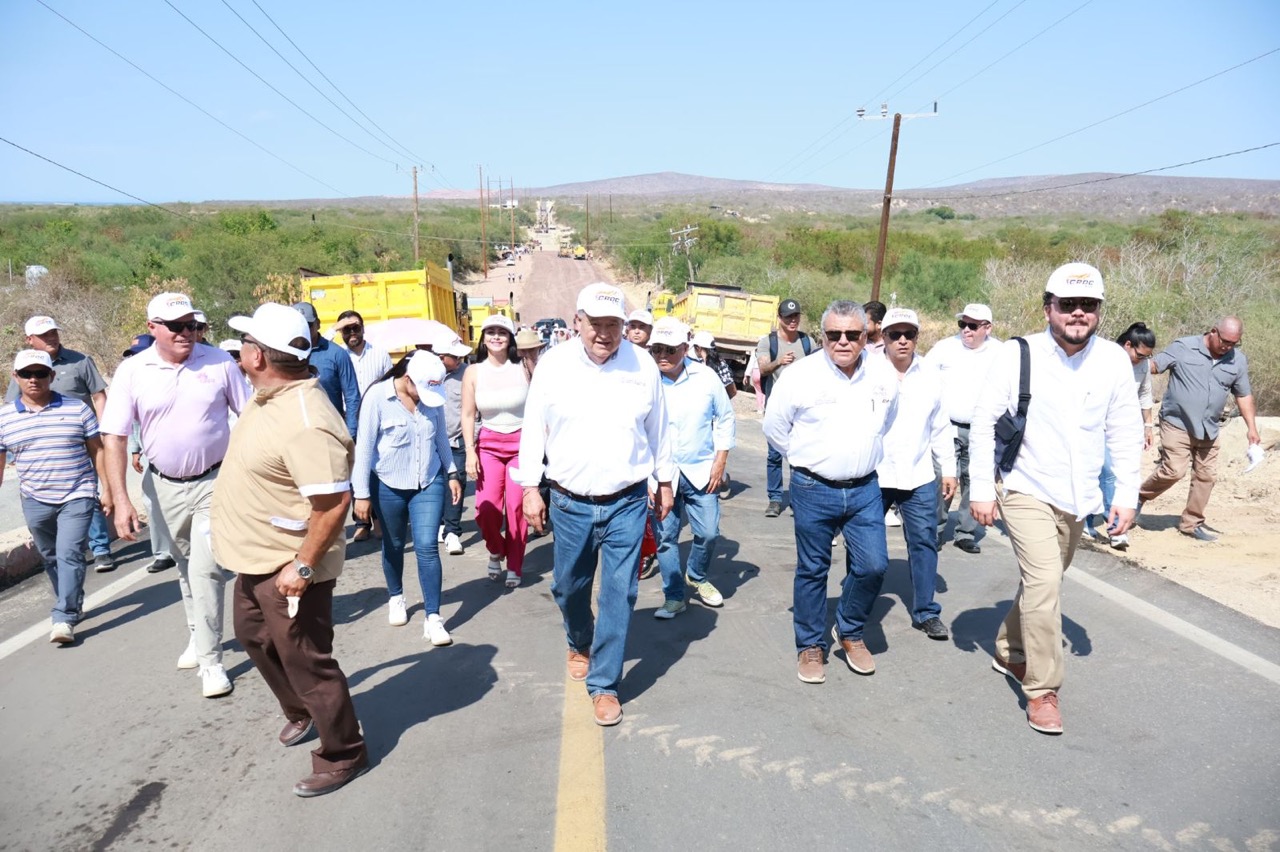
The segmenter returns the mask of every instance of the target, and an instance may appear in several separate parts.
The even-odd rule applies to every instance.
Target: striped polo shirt
[[[96,499],[98,495],[97,477],[86,444],[86,440],[99,436],[98,420],[91,409],[81,401],[53,392],[49,405],[37,412],[24,405],[21,398],[0,406],[0,452],[11,456],[18,473],[21,494],[42,503],[60,505],[78,498]]]

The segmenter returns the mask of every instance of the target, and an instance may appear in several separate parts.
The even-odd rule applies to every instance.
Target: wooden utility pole
[[[479,178],[479,186],[481,238],[482,266],[483,274],[486,279],[488,278],[487,251],[486,228],[486,219],[485,186],[482,166],[478,166]]]
[[[514,255],[516,244],[514,222],[515,197],[514,192],[514,180],[510,178],[510,187],[511,191],[510,202],[510,216],[511,238],[510,247]]]
[[[417,177],[419,168],[415,165],[412,170],[413,180],[414,206],[414,220],[413,243],[414,264],[417,265],[420,259],[419,242],[419,206],[418,183]]]
[[[586,197],[585,211],[586,209],[586,220],[585,235],[586,247],[590,248],[590,216],[589,193]]]

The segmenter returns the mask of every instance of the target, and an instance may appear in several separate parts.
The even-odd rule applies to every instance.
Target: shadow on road
[[[169,569],[174,582],[163,582],[134,589],[125,595],[110,600],[99,607],[87,610],[85,619],[76,630],[76,640],[84,640],[127,624],[181,601],[180,592],[176,582],[177,570]],[[176,618],[172,626],[175,646],[181,644],[180,623]]]
[[[981,651],[993,655],[995,650],[995,639],[1006,614],[1014,602],[1007,598],[990,607],[975,608],[959,613],[951,623],[952,640],[958,649],[970,653]],[[1064,646],[1070,655],[1080,657],[1089,656],[1092,652],[1092,644],[1085,626],[1064,615],[1062,619],[1063,627]]]
[[[626,659],[638,661],[624,676],[619,691],[624,701],[638,698],[684,656],[692,644],[707,637],[715,628],[718,615],[717,611],[703,606],[691,597],[687,597],[687,609],[672,620],[660,620],[653,617],[656,607],[637,608],[634,612],[628,633]]]

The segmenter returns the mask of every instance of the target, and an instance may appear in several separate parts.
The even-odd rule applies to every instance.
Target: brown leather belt
[[[582,495],[570,491],[554,481],[547,479],[547,484],[554,490],[576,500],[597,504],[608,503],[627,495],[638,487],[644,485],[644,480],[632,484],[616,492],[606,495]]]

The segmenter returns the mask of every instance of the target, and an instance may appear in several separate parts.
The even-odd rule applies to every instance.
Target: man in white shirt
[[[825,682],[824,652],[826,648],[827,586],[833,536],[843,531],[846,548],[846,571],[832,635],[844,649],[848,666],[857,674],[872,675],[875,664],[861,636],[880,589],[888,561],[882,498],[875,471],[883,456],[882,439],[894,422],[899,391],[896,377],[885,359],[864,356],[866,316],[863,307],[851,301],[835,301],[822,314],[821,351],[792,365],[778,382],[766,405],[763,428],[767,440],[785,457],[792,470],[791,494],[797,561],[793,595],[793,616],[800,680],[807,683]]]
[[[882,323],[885,356],[897,374],[900,394],[896,419],[884,440],[884,457],[876,469],[886,513],[891,505],[899,506],[913,589],[911,616],[913,626],[931,639],[942,641],[950,637],[940,617],[942,607],[935,601],[938,549],[934,527],[940,488],[934,474],[934,462],[941,468],[941,495],[948,501],[956,489],[955,454],[949,421],[941,405],[941,389],[937,372],[925,366],[916,352],[920,321],[913,310],[895,308],[887,310]]]
[[[715,371],[688,357],[689,328],[674,317],[664,317],[655,324],[648,348],[661,373],[675,460],[679,471],[673,487],[675,504],[665,520],[657,525],[657,557],[664,583],[664,605],[653,613],[657,619],[671,619],[686,609],[685,584],[693,588],[705,607],[722,607],[724,598],[707,577],[707,570],[719,536],[719,488],[724,475],[729,451],[735,444],[735,416],[724,387]],[[694,535],[685,572],[681,572],[678,542],[684,510]]]
[[[1098,478],[1106,451],[1110,452],[1116,483],[1108,530],[1114,536],[1128,531],[1136,514],[1142,441],[1142,420],[1130,362],[1121,346],[1095,337],[1104,290],[1100,272],[1085,263],[1069,263],[1050,275],[1043,298],[1048,330],[1026,337],[1030,358],[1030,398],[1021,446],[1000,487],[996,482],[995,424],[1002,415],[1017,411],[1022,353],[1017,340],[1004,343],[995,359],[976,408],[972,428],[972,516],[986,527],[1002,516],[1019,565],[1021,580],[1016,598],[998,634],[993,669],[1022,683],[1030,727],[1043,733],[1060,734],[1063,730],[1057,695],[1064,679],[1060,601],[1061,582],[1081,537],[1084,519],[1104,508]]]
[[[552,592],[562,612],[568,643],[568,676],[575,681],[584,681],[593,702],[597,725],[616,725],[623,716],[616,692],[622,675],[627,630],[638,591],[640,548],[649,500],[648,479],[657,480],[654,509],[660,523],[670,510],[675,472],[660,374],[653,360],[640,348],[623,339],[625,297],[616,287],[600,282],[583,288],[577,300],[577,325],[581,336],[544,354],[529,387],[521,436],[517,482],[523,486],[523,510],[530,527],[543,533],[548,511],[538,490],[544,474],[551,488],[551,519],[555,528]],[[592,615],[592,589],[599,560],[598,619]]]
[[[925,357],[925,364],[939,372],[943,391],[943,408],[950,420],[953,428],[960,498],[959,514],[954,535],[954,546],[968,553],[977,554],[982,550],[977,542],[978,527],[970,513],[970,477],[969,472],[970,428],[975,406],[989,368],[1001,342],[990,335],[993,321],[991,309],[986,304],[967,304],[956,317],[960,332],[956,335],[938,342]],[[943,542],[951,500],[940,495],[937,510],[937,536],[939,545]],[[941,478],[941,471],[935,468],[935,475]]]

